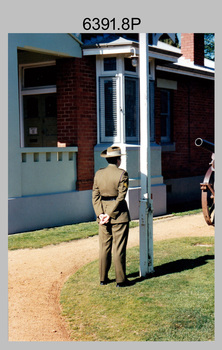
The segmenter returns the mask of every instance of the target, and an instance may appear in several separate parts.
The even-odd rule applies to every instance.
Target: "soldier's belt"
[[[105,201],[111,201],[116,200],[117,197],[116,196],[114,197],[103,197],[102,195],[101,199]]]

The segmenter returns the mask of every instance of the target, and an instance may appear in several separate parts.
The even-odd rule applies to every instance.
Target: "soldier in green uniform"
[[[92,196],[92,201],[99,225],[99,261],[100,283],[102,285],[109,283],[108,274],[111,264],[111,258],[112,242],[113,244],[113,254],[117,287],[124,287],[130,284],[126,277],[126,249],[128,237],[130,216],[127,204],[125,198],[128,188],[128,175],[126,171],[119,168],[121,161],[121,149],[115,146],[111,146],[101,153],[101,157],[106,158],[109,164],[106,168],[101,169],[96,172],[94,180]]]

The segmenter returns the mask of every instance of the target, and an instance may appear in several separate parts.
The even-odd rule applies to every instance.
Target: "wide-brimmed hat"
[[[121,153],[121,148],[116,146],[113,146],[109,147],[105,150],[100,153],[101,157],[106,158],[119,157],[124,155],[126,155]]]

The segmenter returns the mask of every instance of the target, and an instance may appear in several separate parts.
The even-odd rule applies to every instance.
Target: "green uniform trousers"
[[[129,229],[129,222],[125,223],[109,224],[99,225],[99,263],[100,281],[105,281],[108,277],[108,273],[111,265],[112,255],[112,245],[113,247],[113,260],[115,269],[116,279],[116,283],[123,283],[126,279],[126,249],[128,237]]]

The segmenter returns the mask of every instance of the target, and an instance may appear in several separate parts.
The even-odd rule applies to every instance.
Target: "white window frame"
[[[150,60],[149,58],[149,68],[150,72],[149,77],[150,80],[154,80],[155,82],[155,60],[151,58]]]
[[[130,58],[129,54],[124,54],[111,53],[107,54],[98,54],[96,57],[96,63],[97,85],[97,144],[104,143],[114,143],[118,142],[125,143],[127,142],[139,144],[139,131],[138,136],[131,139],[127,138],[126,142],[125,124],[125,77],[138,78],[139,80],[139,59],[138,61],[138,65],[136,68],[136,72],[126,71],[124,65],[124,57]],[[99,84],[100,78],[104,77],[116,77],[117,81],[117,104],[118,124],[117,137],[106,137],[103,135],[101,135],[101,126],[100,103],[100,89]],[[104,71],[103,59],[107,57],[116,57],[116,70],[108,71]],[[149,59],[150,68],[150,72],[149,76],[150,80],[155,80],[155,60],[152,58]],[[154,141],[154,136],[155,132],[154,127],[154,120],[151,119],[152,127],[152,133],[151,137]],[[138,132],[139,130],[139,125],[140,111],[138,114]]]
[[[132,72],[125,70],[124,65],[124,57],[129,57],[125,55],[117,55],[111,54],[109,55],[97,56],[96,62],[97,82],[97,131],[98,129],[97,138],[97,143],[126,143],[125,126],[125,77],[138,78],[139,67],[136,68],[136,72]],[[111,78],[115,77],[117,81],[117,117],[117,136],[113,137],[106,137],[104,134],[104,116],[101,115],[100,105],[101,101],[100,90],[100,79],[106,78],[104,77]],[[103,67],[103,59],[106,57],[116,57],[116,70],[108,71],[104,71]],[[131,140],[126,141],[139,143],[139,132],[138,137]],[[139,114],[138,116],[138,125],[139,123]]]
[[[25,147],[24,123],[23,95],[24,96],[28,95],[32,95],[47,94],[56,93],[57,91],[56,85],[45,86],[24,88],[24,73],[25,69],[39,67],[56,65],[56,61],[51,61],[47,62],[28,64],[20,64],[19,67],[19,91],[20,113],[20,145],[22,148]]]

